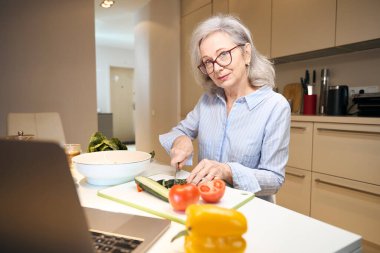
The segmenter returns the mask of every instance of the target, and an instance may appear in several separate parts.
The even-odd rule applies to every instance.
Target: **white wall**
[[[111,112],[110,105],[110,67],[112,66],[117,67],[134,68],[134,52],[133,50],[118,48],[102,46],[96,46],[96,76],[97,98],[97,108],[98,112],[107,113]]]
[[[80,143],[85,150],[91,134],[97,130],[96,97],[96,78],[95,57],[94,0],[71,1],[49,0],[26,1],[22,0],[13,0],[11,1],[1,1],[0,16],[0,117],[0,136],[6,135],[6,120],[8,112],[60,112],[67,143]]]
[[[138,12],[136,20],[135,37],[135,73],[136,109],[135,113],[136,139],[136,149],[149,152],[153,150],[156,152],[156,159],[163,162],[169,162],[168,156],[159,143],[158,139],[158,135],[169,131],[173,126],[177,124],[180,117],[179,95],[180,71],[180,3],[176,0],[156,0],[150,2]]]

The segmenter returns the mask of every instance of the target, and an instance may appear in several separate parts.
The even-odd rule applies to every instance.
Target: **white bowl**
[[[73,157],[72,161],[73,161],[75,167],[79,173],[86,177],[88,183],[95,185],[114,185],[123,183],[134,180],[134,177],[143,172],[148,166],[150,162],[151,156],[149,153],[138,151],[115,150],[113,151],[105,151],[86,153]]]

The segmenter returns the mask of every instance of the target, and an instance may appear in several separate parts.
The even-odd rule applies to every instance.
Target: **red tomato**
[[[143,190],[136,182],[136,187],[138,192],[142,192]]]
[[[179,211],[185,211],[188,205],[195,204],[199,201],[200,194],[198,189],[196,185],[192,184],[185,184],[181,185],[174,185],[169,191],[169,201],[174,210]]]
[[[218,179],[214,179],[214,180],[204,183],[199,184],[198,187],[201,196],[204,201],[210,203],[215,203],[219,201],[223,196],[225,191],[225,182],[222,180]]]

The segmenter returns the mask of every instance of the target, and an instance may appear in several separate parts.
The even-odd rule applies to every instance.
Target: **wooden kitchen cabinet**
[[[310,215],[310,204],[311,176],[312,154],[313,122],[298,122],[292,121],[291,124],[290,134],[289,155],[288,161],[286,169],[285,182],[279,191],[276,196],[277,203],[280,205],[295,211],[306,215]]]
[[[181,117],[182,119],[193,109],[200,97],[203,92],[203,88],[197,84],[194,78],[192,71],[189,49],[189,45],[192,33],[198,23],[210,16],[212,12],[212,8],[211,3],[196,10],[185,16],[181,17],[181,90]]]
[[[311,172],[306,170],[299,169],[290,167],[287,167],[286,170],[285,181],[279,192],[276,195],[276,200],[277,204],[297,212],[310,216],[310,204],[311,182]]]
[[[367,184],[353,180],[312,172],[311,217],[312,217],[361,235],[363,237],[365,246],[370,245],[375,249],[380,249],[380,221],[379,217],[380,211],[380,185]]]
[[[271,1],[261,0],[229,0],[229,13],[233,15],[238,16],[242,21],[248,28],[252,34],[254,44],[258,51],[262,54],[269,58],[271,56],[270,52],[271,36]]]
[[[227,14],[229,13],[229,4],[228,0],[213,0],[212,3],[212,13],[214,14],[218,14],[222,13]]]
[[[211,4],[212,0],[181,0],[181,16],[184,16],[205,6]]]
[[[290,134],[291,138],[290,137],[289,152],[289,157],[287,165],[291,167],[311,171],[312,157],[312,147],[313,127],[313,123],[309,122],[296,122],[292,121],[291,124]]]
[[[314,123],[313,152],[313,163],[312,170],[314,171],[373,184],[380,185],[380,127],[376,125],[340,124],[332,123]]]
[[[336,45],[338,46],[353,43],[376,39],[380,38],[380,17],[379,13],[380,9],[380,0],[363,0],[359,1],[355,0],[337,0],[337,11],[336,34]]]
[[[285,182],[277,194],[277,204],[358,234],[363,235],[363,252],[380,252],[380,168],[380,118],[376,118],[313,116],[292,116],[289,152],[289,158],[286,170]]]
[[[336,0],[312,0],[308,1],[300,0],[272,0],[272,32],[271,55],[272,58],[280,57],[307,52],[333,47],[335,46],[335,33],[336,11]]]

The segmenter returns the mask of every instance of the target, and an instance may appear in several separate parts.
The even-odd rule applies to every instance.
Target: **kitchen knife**
[[[308,85],[310,81],[310,77],[309,70],[306,70],[305,73],[305,80],[304,80],[306,85]]]
[[[303,94],[306,95],[307,95],[307,86],[304,79],[303,78],[302,76],[300,79],[303,90]]]
[[[179,165],[179,161],[175,166],[175,172],[174,181],[174,185],[178,183],[178,176],[177,175],[180,170]]]

